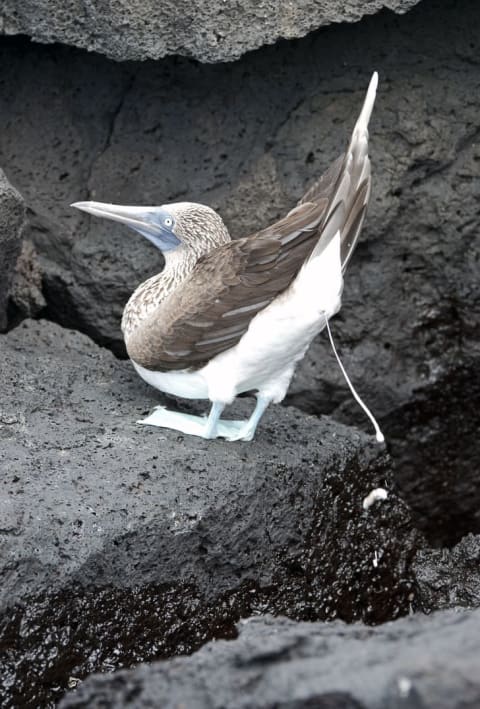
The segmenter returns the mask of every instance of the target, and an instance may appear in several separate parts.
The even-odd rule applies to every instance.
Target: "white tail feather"
[[[378,84],[378,73],[374,72],[371,78],[363,106],[355,126],[352,137],[367,132],[369,122],[375,101]]]
[[[342,244],[342,269],[344,271],[353,251],[363,223],[363,216],[352,236],[347,227],[351,220],[362,206],[367,204],[370,192],[370,161],[368,155],[368,125],[374,105],[378,83],[378,74],[374,71],[360,113],[352,133],[348,148],[345,154],[341,178],[330,197],[330,201],[320,239],[310,255],[310,260],[317,258],[322,252],[339,228]],[[355,201],[364,182],[368,184],[362,205]],[[348,237],[348,243],[343,241]],[[334,214],[334,220],[330,219]]]

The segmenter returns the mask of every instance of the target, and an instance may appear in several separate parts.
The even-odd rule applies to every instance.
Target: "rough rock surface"
[[[433,610],[458,606],[470,608],[480,607],[480,536],[469,534],[462,539],[453,549],[420,549],[416,555],[413,566],[418,587],[422,610],[429,612]]]
[[[21,246],[21,250],[16,263],[15,270],[10,291],[10,301],[11,311],[9,320],[22,319],[28,317],[35,317],[45,308],[46,303],[42,290],[42,275],[34,245],[29,241],[24,240]]]
[[[7,327],[7,309],[10,292],[14,275],[16,262],[21,250],[24,224],[25,220],[25,206],[21,196],[8,181],[4,173],[0,169],[0,332]]]
[[[149,707],[203,709],[226,707],[230,709],[400,709],[473,709],[480,705],[480,680],[478,670],[478,659],[480,652],[480,612],[449,612],[405,618],[378,628],[367,628],[362,625],[346,626],[338,622],[327,624],[295,624],[282,619],[254,618],[241,625],[238,640],[210,643],[190,658],[179,658],[105,676],[97,675],[88,679],[74,694],[67,695],[60,704],[61,708],[116,709]]]
[[[478,432],[480,425],[480,368],[478,359],[466,353],[463,362],[459,361],[449,374],[441,376],[437,382],[415,394],[414,399],[384,420],[384,427],[388,432],[389,448],[396,465],[396,480],[400,487],[404,498],[412,508],[416,526],[423,530],[432,544],[436,546],[454,546],[467,532],[480,533],[480,488],[478,482],[480,443]]]
[[[317,419],[285,407],[270,408],[253,444],[212,442],[134,424],[158,400],[154,391],[143,385],[127,362],[120,362],[85,336],[45,321],[26,321],[0,339],[3,382],[0,409],[1,466],[0,590],[3,648],[7,664],[1,673],[8,690],[43,705],[38,690],[66,681],[65,671],[75,674],[194,649],[211,636],[231,635],[236,618],[262,609],[303,619],[334,618],[380,622],[407,612],[415,599],[409,566],[422,537],[411,527],[408,510],[392,489],[386,457],[374,439],[326,418]],[[373,488],[382,486],[390,490],[389,498],[364,511],[363,500]],[[251,410],[252,400],[244,399],[236,404],[236,418]],[[33,662],[38,669],[39,685],[34,682],[28,669]]]
[[[45,321],[27,321],[0,340],[3,379],[1,426],[4,493],[3,555],[1,561],[1,607],[29,593],[48,588],[54,575],[57,589],[81,575],[83,585],[102,577],[104,583],[175,582],[180,570],[187,579],[193,574],[205,587],[215,567],[215,594],[255,574],[258,582],[270,583],[275,555],[288,546],[288,557],[299,560],[307,532],[328,539],[330,524],[336,530],[330,553],[356,539],[354,555],[359,557],[357,573],[371,579],[379,575],[372,565],[374,551],[389,555],[388,531],[409,521],[396,496],[365,513],[361,502],[371,489],[384,483],[388,470],[382,448],[370,437],[327,419],[318,420],[286,407],[271,407],[253,445],[184,437],[175,432],[137,425],[135,421],[157,401],[156,392],[142,383],[128,363],[119,361],[84,336]],[[244,398],[234,409],[237,417],[251,410],[253,400]],[[411,549],[406,526],[402,558],[404,567]],[[346,487],[339,500],[339,484]],[[260,516],[252,513],[259,507],[264,511]],[[321,588],[321,580],[311,582]]]
[[[0,31],[6,34],[26,34],[40,42],[60,42],[98,52],[117,60],[158,58],[173,54],[193,57],[205,62],[230,61],[239,57],[246,52],[282,38],[302,37],[312,30],[327,24],[342,22],[357,22],[364,14],[372,14],[385,7],[402,14],[420,0],[369,0],[368,4],[360,0],[347,0],[340,4],[335,0],[303,0],[292,3],[287,0],[244,0],[240,3],[222,0],[161,0],[121,0],[114,3],[106,3],[96,0],[85,2],[81,0],[46,0],[39,4],[37,0],[4,0],[0,13]]]

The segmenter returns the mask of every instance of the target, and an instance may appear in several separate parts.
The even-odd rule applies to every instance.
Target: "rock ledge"
[[[137,0],[133,2],[122,0],[112,3],[93,2],[48,0],[39,4],[36,0],[27,0],[20,4],[15,0],[5,0],[0,11],[0,27],[4,34],[26,34],[36,41],[45,43],[60,42],[104,54],[115,60],[136,60],[155,59],[174,54],[192,57],[204,62],[232,61],[248,51],[283,38],[297,38],[326,24],[358,21],[366,14],[373,14],[385,7],[402,14],[420,0],[371,0],[367,3],[356,0],[348,0],[340,4],[334,0],[304,0],[297,2],[266,0],[245,0],[240,3],[222,0],[198,0],[193,3],[186,0]]]

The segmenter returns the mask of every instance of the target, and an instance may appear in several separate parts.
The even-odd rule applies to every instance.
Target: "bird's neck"
[[[141,284],[134,292],[127,303],[123,313],[122,322],[122,328],[125,338],[171,294],[175,291],[193,270],[198,260],[198,256],[194,252],[180,248],[165,254],[165,267],[161,272]]]

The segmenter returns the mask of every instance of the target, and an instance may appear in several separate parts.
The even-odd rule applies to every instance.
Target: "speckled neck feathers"
[[[124,310],[122,320],[122,329],[127,345],[129,337],[154,310],[172,294],[193,271],[198,260],[219,246],[230,241],[230,236],[221,218],[211,209],[202,205],[186,203],[169,204],[169,210],[175,218],[176,232],[182,243],[176,250],[165,254],[165,266],[162,272],[152,277],[140,285],[133,293]]]

